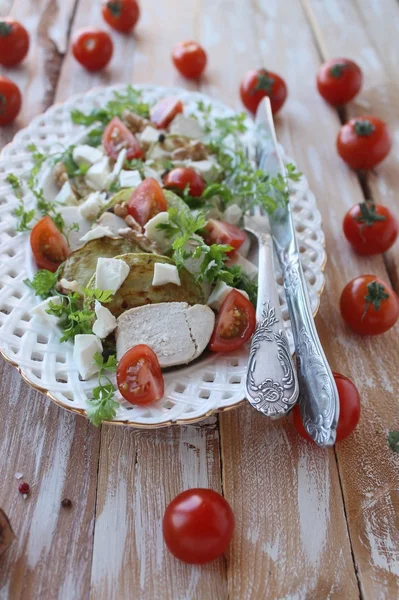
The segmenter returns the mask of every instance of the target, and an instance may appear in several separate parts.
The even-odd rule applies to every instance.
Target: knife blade
[[[307,287],[300,260],[290,202],[279,202],[277,208],[268,215],[273,241],[282,270],[285,290],[295,346],[299,386],[300,390],[298,401],[304,426],[308,434],[320,446],[325,447],[334,445],[339,414],[339,399],[336,384],[318,336],[313,317]],[[286,170],[280,154],[269,97],[265,97],[258,106],[255,122],[255,140],[258,166],[271,177],[281,176],[286,178]]]

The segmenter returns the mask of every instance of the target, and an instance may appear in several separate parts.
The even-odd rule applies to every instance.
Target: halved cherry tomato
[[[50,217],[46,214],[33,228],[30,235],[30,241],[31,247],[37,266],[41,269],[46,269],[54,273],[63,261],[64,262],[70,253],[68,245],[66,240]]]
[[[10,17],[6,18],[0,18],[0,64],[9,67],[19,64],[25,57],[29,49],[29,45],[30,41],[28,32],[22,24]]]
[[[392,144],[391,138],[387,127],[385,123],[376,117],[367,115],[352,119],[341,127],[337,139],[337,150],[342,159],[353,169],[371,169],[381,162],[390,152]]]
[[[174,498],[167,507],[163,519],[163,534],[166,545],[172,554],[177,558],[189,564],[202,564],[212,561],[225,552],[231,540],[234,529],[234,517],[231,507],[224,497],[210,489],[198,488],[184,491]]]
[[[359,392],[353,382],[348,378],[341,374],[334,372],[333,375],[338,389],[340,410],[336,438],[336,442],[343,440],[353,432],[359,422],[361,409]],[[293,410],[293,419],[294,425],[298,433],[304,438],[313,442],[312,438],[307,433],[302,422],[299,405],[297,403]]]
[[[177,167],[167,173],[164,178],[164,183],[165,187],[177,189],[183,192],[188,185],[190,195],[194,197],[200,197],[202,194],[206,186],[205,182],[199,174],[192,168]]]
[[[343,319],[354,332],[360,335],[375,335],[383,333],[392,327],[398,319],[399,315],[399,299],[395,293],[385,282],[373,275],[363,275],[354,279],[348,283],[341,294],[340,303],[340,309]]]
[[[153,178],[147,178],[134,190],[128,204],[128,212],[142,227],[153,217],[160,212],[163,212],[167,210],[167,204],[163,190],[157,181]]]
[[[73,54],[77,61],[89,71],[97,71],[102,69],[108,64],[112,57],[113,53],[113,43],[109,34],[105,31],[92,27],[88,27],[77,32],[72,43],[72,48]]]
[[[229,254],[233,254],[246,240],[246,236],[245,232],[236,226],[226,222],[213,219],[209,219],[205,227],[205,231],[203,237],[208,245],[215,244],[223,244],[232,246],[233,250]]]
[[[164,128],[168,126],[170,122],[174,119],[176,115],[183,112],[183,105],[180,99],[173,97],[165,97],[157,102],[150,110],[150,118],[152,123],[156,125],[157,128]]]
[[[285,81],[277,74],[265,69],[250,70],[244,77],[240,86],[240,93],[242,101],[246,108],[253,113],[255,113],[260,102],[265,96],[269,96],[273,114],[275,114],[282,108],[287,96],[287,87]]]
[[[9,124],[14,120],[20,111],[22,99],[20,91],[16,84],[8,78],[0,76],[0,126]]]
[[[236,350],[245,344],[250,338],[254,332],[256,324],[256,315],[254,307],[246,297],[235,289],[233,289],[224,300],[217,315],[214,330],[211,337],[209,345],[210,350],[216,352]]]
[[[127,152],[126,157],[129,160],[143,157],[144,153],[134,135],[124,124],[118,117],[114,117],[109,123],[105,129],[102,138],[102,140],[105,150],[109,157],[116,160],[121,150],[126,148]]]
[[[185,77],[191,79],[199,78],[204,71],[207,61],[207,55],[201,46],[197,43],[193,41],[183,41],[175,45],[172,52],[172,58],[175,65],[179,72]]]
[[[164,382],[162,372],[156,355],[150,347],[144,344],[140,344],[131,348],[123,355],[118,364],[116,377],[118,388],[122,396],[129,402],[134,405],[144,405],[149,404],[161,399],[164,394]]]
[[[342,58],[329,60],[321,66],[317,74],[317,84],[318,90],[321,95],[326,101],[335,106],[342,105],[353,99],[357,94],[361,87],[363,78],[362,71],[356,63],[350,60]]]
[[[135,26],[139,18],[140,14],[139,6],[136,0],[104,0],[102,6],[102,14],[104,19],[111,27],[120,32],[126,33],[132,30]]]
[[[382,205],[375,204],[371,202],[364,202],[351,208],[345,216],[343,223],[343,229],[345,236],[355,251],[361,255],[371,255],[383,253],[391,247],[396,240],[398,235],[398,222],[389,209]]]

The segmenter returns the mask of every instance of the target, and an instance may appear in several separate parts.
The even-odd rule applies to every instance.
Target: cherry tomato
[[[223,244],[232,246],[233,250],[228,254],[231,255],[246,241],[246,236],[245,232],[236,226],[223,221],[221,221],[214,219],[209,219],[205,228],[204,239],[208,245],[215,244]]]
[[[391,247],[395,241],[398,235],[398,222],[389,209],[382,205],[375,204],[371,202],[366,202],[353,206],[345,216],[343,223],[343,229],[345,236],[355,251],[361,255],[370,255],[383,253]]]
[[[0,64],[7,67],[15,66],[21,62],[28,53],[30,41],[28,32],[22,24],[10,17],[6,18],[0,18]]]
[[[214,330],[211,337],[209,345],[210,350],[216,352],[236,350],[244,345],[250,338],[255,330],[256,322],[256,315],[255,310],[251,302],[238,291],[233,289],[224,300],[217,315]]]
[[[164,128],[168,126],[170,122],[174,119],[176,115],[183,112],[183,106],[182,101],[175,97],[165,97],[159,101],[151,108],[150,113],[150,118],[153,124],[155,124],[157,128]]]
[[[275,114],[282,108],[287,96],[287,88],[284,80],[278,75],[265,69],[250,70],[244,77],[241,83],[240,90],[241,99],[246,108],[253,113],[255,113],[260,102],[265,96],[269,96],[273,114]]]
[[[116,160],[120,151],[125,147],[127,151],[126,157],[128,160],[141,158],[145,155],[134,135],[123,123],[118,117],[114,117],[109,123],[105,129],[102,137],[102,141],[106,152],[111,158]]]
[[[63,261],[65,261],[69,254],[69,248],[67,242],[50,217],[46,214],[33,228],[30,235],[30,241],[31,247],[37,266],[41,269],[46,269],[54,273]]]
[[[8,78],[0,76],[0,126],[9,124],[14,120],[20,111],[22,99],[20,91],[16,84]]]
[[[360,418],[360,398],[358,390],[352,381],[348,378],[341,374],[333,372],[333,374],[338,389],[340,410],[337,429],[336,442],[343,440],[351,434],[356,427]],[[304,438],[313,442],[312,438],[307,433],[302,422],[299,405],[297,403],[293,410],[293,422],[298,433]]]
[[[378,118],[371,116],[364,116],[354,118],[342,126],[337,137],[337,150],[342,159],[353,169],[371,169],[381,162],[390,152],[392,144],[391,138],[386,124]]]
[[[163,534],[166,545],[172,554],[177,558],[187,563],[194,564],[203,564],[214,560],[225,552],[231,540],[234,529],[234,515],[228,502],[218,493],[210,489],[196,488],[184,491],[174,498],[167,507],[163,519]]]
[[[89,27],[79,31],[74,38],[72,44],[72,48],[73,54],[77,61],[89,71],[97,71],[102,69],[108,64],[112,57],[113,53],[113,43],[110,35],[106,32],[93,27]]]
[[[104,0],[102,6],[102,14],[104,19],[111,27],[120,32],[125,33],[130,32],[135,26],[139,18],[140,14],[139,6],[136,0]]]
[[[399,316],[399,300],[396,294],[385,282],[373,275],[363,275],[354,279],[348,283],[341,294],[340,303],[340,309],[342,317],[349,327],[356,333],[360,335],[375,335],[383,333],[392,327],[396,322]]]
[[[181,167],[173,169],[166,174],[164,178],[164,183],[165,187],[177,189],[183,192],[188,185],[190,195],[194,197],[200,197],[202,194],[206,186],[205,182],[199,174],[192,168],[188,167],[187,168]]]
[[[147,178],[134,190],[128,204],[128,212],[142,227],[153,217],[160,212],[163,212],[167,210],[167,204],[163,190],[157,181],[153,178]]]
[[[363,78],[362,71],[356,63],[347,59],[332,59],[323,64],[320,68],[317,75],[317,84],[318,90],[321,95],[326,101],[335,106],[345,104],[354,98],[361,88]]]
[[[162,372],[156,355],[150,347],[144,344],[140,344],[131,348],[123,355],[118,364],[116,377],[118,388],[122,396],[130,403],[134,405],[144,405],[149,404],[161,399],[164,394],[164,384]]]
[[[193,41],[183,41],[185,42],[180,42],[174,46],[172,53],[172,58],[175,65],[179,72],[185,77],[191,79],[199,78],[202,74],[205,68],[207,61],[207,55],[201,46],[197,43]]]

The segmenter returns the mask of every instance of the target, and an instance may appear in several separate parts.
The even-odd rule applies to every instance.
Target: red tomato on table
[[[102,141],[106,152],[110,158],[116,160],[121,150],[125,148],[127,150],[126,159],[130,160],[135,159],[142,158],[144,153],[134,135],[124,124],[118,117],[114,117],[109,123],[105,129],[102,137]]]
[[[317,75],[317,83],[318,91],[324,99],[332,105],[337,106],[345,104],[354,98],[361,88],[363,78],[362,71],[356,63],[350,60],[342,58],[332,59],[323,64],[320,68]]]
[[[163,212],[167,210],[167,204],[163,190],[157,181],[153,178],[147,178],[134,190],[128,204],[128,212],[142,227],[153,217],[160,212]]]
[[[202,194],[206,186],[205,182],[199,174],[192,168],[177,167],[167,173],[163,179],[165,187],[176,189],[182,192],[188,187],[190,195],[194,197],[200,197]]]
[[[340,411],[337,429],[336,442],[343,440],[351,434],[358,424],[360,417],[360,397],[357,389],[353,382],[348,378],[341,374],[333,372],[338,391]],[[299,405],[297,403],[293,410],[293,419],[294,425],[298,433],[304,438],[313,442],[312,438],[307,433],[302,422]]]
[[[361,255],[371,255],[383,253],[389,249],[394,243],[398,235],[398,222],[389,209],[382,205],[375,204],[371,202],[366,202],[353,206],[345,216],[343,223],[343,229],[345,236],[355,251]]]
[[[340,309],[343,319],[354,332],[360,335],[375,335],[383,333],[392,327],[398,319],[399,315],[399,300],[396,294],[385,282],[373,275],[362,275],[349,282],[344,289],[341,295],[340,302]]]
[[[381,162],[389,154],[392,144],[391,138],[387,127],[385,123],[376,117],[367,116],[357,117],[352,119],[342,126],[337,137],[337,147],[338,153],[345,162],[353,169],[371,169]]]
[[[20,90],[16,84],[8,78],[0,76],[0,126],[9,124],[16,118],[20,110],[22,101]]]
[[[136,0],[104,0],[102,6],[102,14],[104,19],[111,27],[120,32],[126,33],[132,30],[135,26],[139,18],[140,14],[139,6]]]
[[[0,17],[0,64],[7,67],[15,66],[23,60],[28,52],[30,41],[28,32],[22,24],[10,17],[6,18]]]
[[[195,79],[200,77],[204,70],[207,62],[207,55],[201,46],[197,43],[193,41],[183,41],[185,42],[180,42],[174,46],[172,53],[172,58],[175,65],[179,72],[185,77],[191,79]]]
[[[129,402],[134,405],[144,405],[152,403],[161,399],[164,394],[164,384],[162,372],[156,355],[149,346],[142,344],[133,347],[126,352],[119,361],[116,374],[118,388],[122,396]]]
[[[198,488],[184,491],[174,498],[167,507],[163,519],[163,534],[166,545],[172,554],[177,558],[187,563],[194,564],[203,564],[214,560],[225,552],[231,540],[234,529],[234,516],[231,508],[227,501],[218,493],[210,489]]]
[[[41,269],[46,269],[54,273],[63,261],[64,262],[70,253],[68,245],[66,240],[50,217],[46,215],[33,227],[30,236],[30,242],[33,255],[37,265]]]
[[[113,43],[110,35],[106,32],[93,27],[88,27],[77,32],[72,43],[72,52],[77,61],[89,71],[97,71],[102,69],[108,64],[112,57],[113,53]]]
[[[214,219],[209,219],[205,227],[205,231],[203,237],[208,245],[216,244],[229,245],[234,249],[228,254],[232,254],[235,250],[239,249],[246,240],[246,233],[238,227],[232,224]]]
[[[246,108],[253,113],[255,113],[260,102],[265,96],[269,96],[273,114],[275,114],[282,108],[287,96],[287,87],[285,81],[277,74],[265,69],[250,70],[244,77],[241,83],[240,90],[241,99]]]
[[[256,315],[255,310],[251,302],[241,293],[233,289],[224,300],[217,315],[214,330],[211,337],[209,345],[209,350],[217,352],[226,352],[235,350],[243,346],[250,338],[254,332],[256,325]]]
[[[183,112],[183,105],[180,99],[173,97],[165,97],[157,102],[150,110],[150,118],[152,123],[158,128],[166,128],[175,117],[178,114]]]

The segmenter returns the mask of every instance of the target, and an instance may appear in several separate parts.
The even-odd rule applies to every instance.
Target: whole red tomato
[[[172,58],[175,65],[179,72],[185,77],[191,79],[199,78],[204,71],[207,61],[207,56],[203,48],[197,43],[193,41],[183,41],[185,42],[180,42],[174,46],[172,53]]]
[[[0,17],[0,64],[7,67],[15,66],[23,60],[28,52],[30,40],[28,32],[22,24],[10,17],[6,18]]]
[[[337,139],[337,150],[342,159],[353,169],[371,169],[381,162],[390,152],[392,144],[391,138],[387,127],[385,123],[376,117],[367,115],[352,119],[341,127]]]
[[[20,111],[22,99],[20,91],[16,84],[8,78],[0,76],[0,126],[9,124],[14,120]]]
[[[337,429],[336,442],[343,440],[351,434],[358,424],[360,417],[360,397],[357,389],[353,382],[348,378],[341,374],[333,373],[339,396],[339,404],[340,408],[339,419]],[[293,410],[293,422],[298,433],[304,438],[313,442],[312,438],[307,433],[302,422],[299,405],[297,403]]]
[[[389,209],[382,205],[375,204],[371,202],[366,202],[353,206],[345,216],[343,223],[343,228],[344,234],[354,250],[361,255],[371,255],[383,253],[389,249],[394,243],[398,235],[398,222]]]
[[[106,32],[93,27],[89,27],[79,31],[75,36],[72,43],[72,48],[73,54],[77,61],[89,71],[97,71],[102,69],[108,64],[112,57],[113,53],[113,43],[110,35]]]
[[[285,81],[277,74],[265,69],[250,70],[244,77],[240,86],[240,93],[242,101],[246,108],[253,113],[255,113],[260,102],[265,96],[269,96],[273,114],[275,114],[282,108],[287,96],[287,87]]]
[[[373,275],[362,275],[349,282],[345,287],[341,295],[340,302],[340,309],[343,319],[354,332],[360,335],[377,335],[385,332],[395,324],[399,316],[399,300],[396,294],[385,282]]]
[[[184,491],[174,498],[166,509],[163,520],[163,534],[166,545],[172,554],[177,558],[187,563],[194,564],[201,564],[212,561],[224,553],[232,538],[234,527],[234,516],[231,508],[227,501],[218,493],[210,489],[197,488]]]
[[[140,14],[139,6],[136,0],[104,0],[102,4],[102,13],[105,20],[111,27],[120,32],[127,33],[131,31],[135,26],[139,18]]]
[[[320,94],[326,101],[335,106],[344,104],[355,98],[361,87],[363,78],[362,71],[356,63],[350,60],[342,58],[332,59],[323,64],[320,68],[317,75],[317,86]]]

